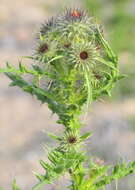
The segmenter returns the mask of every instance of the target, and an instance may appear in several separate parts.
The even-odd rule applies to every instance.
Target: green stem
[[[118,190],[118,180],[116,178],[115,183],[115,189]]]

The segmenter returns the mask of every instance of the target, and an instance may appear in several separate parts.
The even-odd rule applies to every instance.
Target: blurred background
[[[135,60],[135,0],[48,0],[0,0],[0,66],[4,67],[5,62],[8,61],[16,65],[21,56],[26,55],[31,55],[35,46],[35,38],[40,26],[45,20],[61,11],[66,7],[82,7],[87,9],[91,15],[96,17],[98,21],[104,25],[104,33],[117,55],[118,53],[121,73],[127,74],[127,77],[119,82],[114,89],[111,98],[107,98],[99,102],[94,103],[87,117],[86,123],[82,129],[82,133],[89,129],[94,132],[86,147],[89,156],[93,155],[102,159],[107,163],[113,164],[122,157],[127,161],[131,161],[135,159]],[[40,105],[40,103],[29,95],[23,92],[18,88],[8,88],[9,80],[3,74],[0,77],[0,187],[6,190],[11,190],[11,182],[15,176],[22,190],[30,190],[36,181],[32,171],[38,171],[43,172],[38,162],[39,158],[46,159],[46,154],[43,150],[41,145],[45,144],[51,147],[55,146],[54,142],[47,136],[46,131],[53,132],[57,134],[62,133],[63,128],[55,123],[56,115],[52,116],[46,105]],[[135,190],[135,177],[131,176],[119,181],[119,190]],[[67,177],[65,176],[53,185],[43,188],[50,190],[66,189]],[[113,182],[107,189],[115,190]]]

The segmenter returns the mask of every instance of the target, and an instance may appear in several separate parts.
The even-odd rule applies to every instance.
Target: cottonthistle
[[[62,15],[58,15],[56,18],[52,18],[43,24],[38,35],[37,46],[31,59],[35,61],[32,65],[32,70],[28,69],[20,62],[19,71],[14,68],[10,65],[7,66],[8,70],[6,73],[13,81],[12,85],[18,85],[24,90],[36,96],[43,103],[47,102],[49,107],[53,112],[58,114],[59,118],[58,122],[63,124],[69,128],[75,116],[80,114],[84,104],[90,105],[93,100],[97,100],[101,95],[109,94],[116,81],[120,78],[119,74],[117,58],[104,38],[103,33],[102,26],[95,21],[93,17],[89,17],[86,11],[78,9],[70,9],[65,11]],[[33,81],[31,84],[23,79],[23,74],[28,73],[33,76]],[[23,85],[14,80],[18,80],[16,79],[23,80]],[[12,70],[13,72],[7,72]]]
[[[57,114],[59,118],[57,122],[61,124],[65,127],[64,135],[61,137],[51,134],[51,137],[58,141],[58,147],[51,150],[48,154],[49,163],[45,162],[41,159],[40,163],[46,172],[43,175],[36,173],[35,174],[39,181],[39,183],[32,190],[38,190],[45,184],[51,183],[58,178],[68,172],[71,178],[71,185],[69,188],[72,190],[98,190],[105,187],[106,184],[111,183],[112,180],[121,178],[131,173],[135,173],[135,163],[133,162],[128,165],[116,165],[108,175],[108,166],[101,164],[98,160],[96,165],[91,159],[88,169],[84,167],[84,161],[88,160],[84,150],[80,149],[84,146],[84,142],[90,135],[90,133],[86,133],[81,136],[80,131],[81,123],[79,118],[84,106],[85,105],[89,106],[92,101],[97,100],[103,95],[110,95],[111,90],[116,81],[120,79],[117,56],[113,52],[108,43],[104,38],[102,26],[98,24],[94,18],[89,16],[85,11],[78,9],[68,9],[63,14],[51,19],[44,24],[42,26],[38,35],[37,45],[32,57],[26,57],[32,59],[33,63],[28,69],[21,61],[18,69],[7,63],[7,68],[3,69],[0,69],[0,72],[4,72],[12,81],[10,85],[13,86],[18,86],[35,97],[43,103],[47,103],[52,112]],[[32,82],[26,81],[24,74],[29,74],[33,78]],[[16,190],[16,183],[14,183],[13,190]]]
[[[55,94],[57,105],[62,105],[64,112],[61,116],[65,118],[64,114],[68,115],[69,119],[73,116],[72,112],[74,113],[80,111],[84,103],[90,104],[94,100],[98,99],[102,95],[106,94],[110,94],[110,91],[114,85],[114,84],[119,78],[119,72],[117,64],[117,58],[112,51],[110,47],[103,37],[102,27],[95,21],[93,17],[89,17],[86,12],[79,9],[69,9],[62,14],[55,18],[53,18],[42,26],[39,35],[39,39],[37,43],[37,48],[34,59],[36,60],[36,65],[43,65],[44,71],[48,74],[40,76],[40,81],[44,76],[44,80],[48,81],[48,78],[51,82],[51,85],[49,89],[49,93]],[[62,118],[61,122],[65,124],[66,120],[65,122]],[[80,85],[76,85],[78,80]],[[42,88],[42,85],[38,87]]]

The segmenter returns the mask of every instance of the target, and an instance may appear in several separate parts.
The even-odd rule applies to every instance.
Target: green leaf
[[[40,163],[42,167],[46,170],[51,170],[52,169],[51,165],[47,163],[42,160],[40,160]]]
[[[5,69],[1,69],[0,67],[0,73],[12,72],[13,70],[9,68]]]
[[[32,66],[34,70],[38,72],[38,74],[43,74],[43,70],[37,65],[35,65],[33,64]]]
[[[113,63],[114,62],[107,61],[104,59],[100,57],[97,57],[96,60],[104,64],[118,72],[118,70]]]
[[[72,167],[73,163],[72,159],[70,162],[70,160],[65,164],[65,168],[68,169]]]
[[[39,99],[42,103],[46,103],[44,102],[48,103],[53,110],[58,111],[57,108],[57,104],[54,102],[55,98],[51,93],[46,90],[36,87],[35,87],[31,85],[26,81],[19,75],[11,73],[5,73],[13,82],[9,84],[12,86],[17,86],[21,88],[25,91],[33,95],[36,95],[37,99]]]
[[[32,190],[39,190],[44,186],[42,185],[48,184],[49,181],[43,180],[45,181],[40,182],[33,187]]]
[[[120,165],[118,164],[116,164],[113,169],[113,175],[117,174],[118,173],[120,169]]]
[[[84,140],[85,140],[91,136],[93,134],[90,132],[88,132],[86,133],[79,138],[83,141]]]
[[[22,58],[33,59],[31,60],[35,59],[31,56],[22,56]]]
[[[128,76],[129,75],[122,74],[118,76],[117,79],[120,80],[124,78],[127,78]]]
[[[60,137],[53,134],[49,132],[50,133],[47,133],[48,136],[55,140],[61,141],[60,140],[62,139]]]
[[[28,85],[28,84],[21,76],[10,73],[5,73],[6,75],[7,76],[13,81],[15,85],[20,87],[23,88],[23,87]]]
[[[25,73],[25,65],[24,67],[20,61],[19,66],[19,68],[22,73]]]
[[[6,64],[7,68],[12,68],[12,67],[7,61]]]
[[[105,49],[107,53],[108,58],[113,62],[114,62],[115,66],[117,65],[118,59],[118,58],[115,54],[110,47],[108,42],[104,39],[100,31],[101,30],[97,30],[98,38],[99,38],[99,42],[101,42]]]
[[[36,172],[33,172],[35,176],[40,180],[38,181],[43,181],[45,177],[42,175]]]
[[[114,166],[110,175],[104,176],[102,178],[101,177],[99,181],[95,183],[94,187],[98,188],[101,187],[99,188],[106,186],[104,185],[110,184],[113,180],[122,178],[130,174],[135,174],[135,161],[131,162],[127,165],[125,161],[121,162],[123,163],[118,163]]]
[[[55,100],[55,98],[51,93],[46,90],[41,89],[43,88],[33,87],[32,86],[30,87],[34,90],[32,91],[38,94],[40,94],[49,98],[53,100]]]
[[[63,165],[58,165],[58,167],[57,165],[55,169],[54,167],[54,172],[58,173],[56,174],[61,174],[64,170],[65,169]]]
[[[12,183],[12,190],[19,190],[21,189],[17,186],[15,178]]]

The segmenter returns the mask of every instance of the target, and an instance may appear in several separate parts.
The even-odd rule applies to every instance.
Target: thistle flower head
[[[60,147],[59,147],[60,149],[65,151],[67,152],[73,150],[71,151],[76,150],[78,150],[76,149],[80,146],[81,140],[80,142],[80,137],[76,131],[74,130],[69,130],[71,131],[66,131],[64,135],[61,140]]]
[[[34,55],[34,59],[39,61],[40,62],[46,63],[52,59],[50,58],[52,58],[56,55],[57,49],[57,42],[56,40],[51,38],[51,36],[48,37],[40,36]]]
[[[86,20],[87,16],[86,12],[82,10],[77,8],[78,9],[74,8],[72,9],[68,9],[61,15],[60,15],[58,19],[60,19],[62,22],[62,20],[66,22],[71,22],[69,23],[77,21],[80,22],[84,20]]]
[[[94,46],[91,42],[87,43],[89,42],[85,42],[81,43],[77,43],[73,44],[72,49],[70,55],[71,59],[70,60],[74,65],[75,63],[75,68],[79,68],[83,70],[86,69],[92,69],[90,68],[94,67],[96,61],[95,60],[98,55],[98,52],[97,52],[95,47]]]
[[[43,36],[47,34],[49,32],[53,30],[54,27],[55,29],[55,19],[53,17],[47,21],[45,22],[47,23],[42,24],[42,26],[40,30],[40,34]]]
[[[38,51],[39,54],[43,54],[47,52],[49,48],[49,44],[45,43],[41,44],[40,45],[37,51]]]

